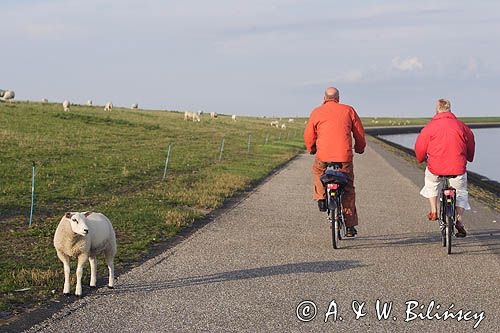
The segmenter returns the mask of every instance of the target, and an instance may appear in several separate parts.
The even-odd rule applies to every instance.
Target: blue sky
[[[2,1],[0,28],[3,33],[0,60],[3,65],[0,75],[0,89],[14,89],[18,99],[85,102],[88,98],[101,105],[110,100],[116,105],[128,106],[136,102],[143,108],[214,111],[228,114],[270,116],[307,116],[314,107],[321,103],[324,88],[331,85],[339,87],[342,102],[353,105],[361,116],[432,116],[437,98],[450,98],[453,110],[459,116],[500,115],[495,96],[500,92],[500,66],[498,62],[500,45],[500,3],[495,1],[402,1],[252,0],[171,1],[91,0],[83,1],[39,0],[35,1]]]

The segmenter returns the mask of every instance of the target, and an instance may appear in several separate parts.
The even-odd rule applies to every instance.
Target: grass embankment
[[[63,112],[61,104],[15,103],[0,103],[0,311],[4,317],[24,307],[56,298],[62,293],[63,271],[52,244],[53,232],[65,211],[101,211],[111,219],[117,234],[118,252],[115,262],[117,269],[137,260],[155,244],[175,235],[179,230],[223,204],[224,200],[267,174],[275,167],[291,158],[304,148],[302,140],[303,122],[287,123],[287,130],[269,127],[269,119],[238,117],[236,123],[224,115],[212,121],[204,114],[200,123],[184,121],[182,113],[155,111],[134,111],[117,108],[105,113],[101,107],[72,106],[70,112]],[[28,227],[31,192],[32,161],[36,164],[35,202],[33,224]],[[172,146],[167,179],[162,181],[167,146],[170,142]],[[225,141],[223,160],[219,162],[219,149],[223,136]],[[104,263],[100,258],[98,276],[107,275]],[[88,285],[89,269],[86,265],[84,280]],[[72,276],[77,263],[72,260]],[[252,144],[248,153],[248,135]],[[24,288],[31,288],[25,291],[16,291]]]

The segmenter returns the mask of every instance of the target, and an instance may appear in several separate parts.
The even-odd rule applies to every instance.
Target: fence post
[[[31,198],[31,202],[30,215],[29,226],[33,225],[32,224],[32,221],[34,204],[34,200],[35,182],[35,161],[33,161],[32,164],[32,184],[31,189],[32,193]]]
[[[165,163],[164,173],[163,176],[162,181],[166,179],[168,166],[170,154],[171,148],[171,144],[168,145],[168,146],[166,158]]]
[[[223,157],[224,145],[225,140],[223,136],[221,143],[220,151],[219,160],[220,161],[221,161]]]

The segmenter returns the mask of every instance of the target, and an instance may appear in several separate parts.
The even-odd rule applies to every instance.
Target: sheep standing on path
[[[79,259],[76,271],[76,284],[75,295],[82,296],[82,287],[81,282],[83,271],[83,264],[89,259],[91,272],[90,287],[96,287],[96,266],[97,262],[96,258],[98,254],[104,253],[109,272],[108,288],[113,288],[114,284],[114,265],[113,261],[116,253],[116,239],[114,230],[111,223],[107,217],[101,213],[87,212],[83,213],[74,212],[70,213],[66,213],[62,218],[55,232],[54,239],[54,245],[57,255],[63,264],[65,279],[63,293],[70,294],[70,258],[75,256]]]
[[[113,105],[111,102],[109,102],[105,104],[104,111],[112,111]]]
[[[63,106],[63,110],[67,112],[68,111],[70,111],[70,102],[68,100],[64,100],[62,104]]]

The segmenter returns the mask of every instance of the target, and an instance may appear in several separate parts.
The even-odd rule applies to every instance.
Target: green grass
[[[174,235],[197,219],[223,204],[226,199],[269,173],[272,169],[291,158],[304,148],[302,140],[303,122],[287,123],[287,130],[272,128],[266,119],[239,117],[235,123],[224,115],[213,121],[205,114],[200,123],[184,122],[182,112],[138,111],[116,108],[111,112],[105,112],[99,107],[72,106],[70,112],[63,112],[61,104],[19,103],[0,103],[0,254],[0,312],[15,313],[24,307],[46,302],[62,293],[63,278],[62,265],[56,256],[52,243],[53,232],[65,211],[101,211],[110,218],[117,233],[118,253],[115,262],[118,269],[136,261],[154,245]],[[31,192],[32,160],[36,166],[36,183],[33,225],[28,227]],[[162,181],[167,145],[172,144],[167,181]],[[98,277],[107,276],[104,262],[100,258]],[[223,160],[219,162],[219,148],[223,136],[225,140]],[[250,152],[246,151],[248,135],[252,135]],[[88,264],[83,281],[88,284]],[[23,292],[14,291],[23,288],[32,288]],[[76,262],[72,260],[72,274]]]

